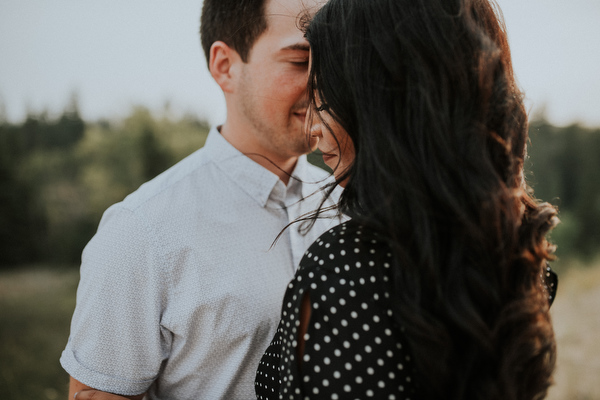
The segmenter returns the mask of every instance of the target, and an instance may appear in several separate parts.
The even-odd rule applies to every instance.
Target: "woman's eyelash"
[[[322,104],[322,105],[316,108],[317,113],[318,112],[322,112],[327,111],[329,110],[329,106],[326,104]]]

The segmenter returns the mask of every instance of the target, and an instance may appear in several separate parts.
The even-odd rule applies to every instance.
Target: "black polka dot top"
[[[289,285],[284,298],[280,324],[273,340],[262,358],[256,374],[255,388],[257,399],[379,399],[416,400],[413,363],[401,327],[394,322],[389,302],[392,291],[389,282],[391,253],[387,244],[379,240],[377,235],[366,231],[351,220],[322,235],[306,252],[295,277]],[[298,333],[301,303],[305,293],[310,297],[311,311],[307,332],[304,336],[305,346],[300,368],[298,361]]]

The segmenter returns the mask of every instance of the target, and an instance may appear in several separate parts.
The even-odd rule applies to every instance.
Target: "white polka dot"
[[[369,397],[373,397],[374,393],[373,391],[369,389],[368,391],[367,389],[366,395]]]
[[[340,298],[339,301],[340,305],[344,306],[346,303],[345,299],[344,298]]]
[[[365,345],[365,349],[364,347],[366,353],[370,353],[372,352],[372,348],[371,347],[367,345],[366,347]]]
[[[339,379],[341,377],[341,373],[338,371],[334,371],[333,376],[334,378]]]
[[[347,392],[351,392],[352,389],[351,389],[350,385],[345,385],[344,387],[344,391]]]
[[[370,367],[368,369],[367,367],[367,372],[369,375],[373,375],[374,373],[374,369]]]
[[[360,376],[356,376],[355,381],[356,383],[361,384],[363,382],[363,378]]]
[[[329,385],[329,381],[326,379],[325,378],[322,382],[322,384],[324,387],[328,387]]]
[[[378,384],[379,388],[384,388],[385,386],[385,385],[384,381],[379,381]]]

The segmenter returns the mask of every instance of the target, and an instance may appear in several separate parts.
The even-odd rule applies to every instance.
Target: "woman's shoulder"
[[[376,232],[351,220],[349,220],[329,230],[323,234],[309,247],[300,264],[298,275],[312,275],[316,274],[335,275],[339,278],[354,277],[358,279],[376,274],[373,268],[389,268],[392,260],[392,253],[387,240]]]

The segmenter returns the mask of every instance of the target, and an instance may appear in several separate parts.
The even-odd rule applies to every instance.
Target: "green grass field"
[[[59,358],[68,338],[70,319],[75,306],[75,293],[80,272],[75,268],[48,268],[37,267],[0,272],[0,400],[41,400],[66,399],[68,395],[68,376],[62,369],[59,363]]]
[[[34,267],[0,272],[0,400],[40,400],[67,399],[68,387],[68,376],[62,369],[58,360],[68,338],[70,320],[75,304],[75,295],[79,274],[77,268],[53,268]],[[593,267],[586,266],[573,267],[560,274],[560,282],[558,296],[552,308],[552,312],[558,346],[558,363],[555,377],[556,383],[549,392],[548,400],[600,400],[600,385],[597,380],[600,375],[600,342],[597,338],[600,327],[600,262],[596,262]]]

